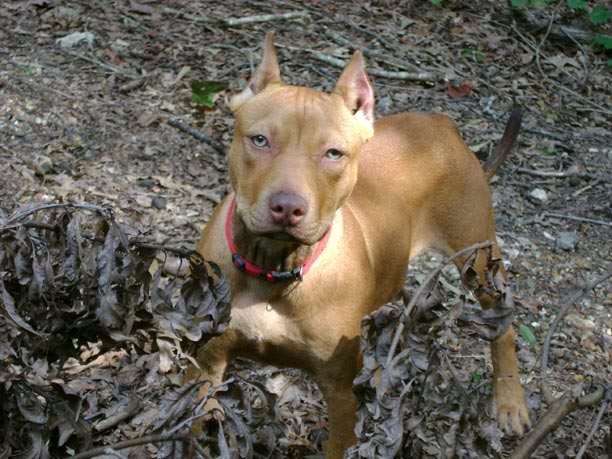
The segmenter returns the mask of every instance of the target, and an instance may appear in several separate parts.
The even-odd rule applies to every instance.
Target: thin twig
[[[0,228],[0,232],[14,228],[20,225],[18,222],[29,216],[42,210],[58,208],[83,209],[86,210],[93,211],[101,215],[107,215],[112,212],[110,208],[107,208],[89,204],[84,204],[65,203],[61,204],[47,204],[28,209],[25,211],[14,214],[8,218]]]
[[[411,64],[399,59],[394,56],[390,55],[386,52],[376,50],[366,46],[357,46],[367,58],[375,58],[376,62],[381,62],[404,71],[415,73],[420,73],[420,71],[416,65]],[[348,39],[339,33],[331,30],[325,31],[325,34],[337,43],[348,48],[356,48],[356,43]]]
[[[612,264],[603,274],[592,281],[579,288],[561,302],[561,308],[550,326],[546,336],[542,350],[540,374],[541,372],[541,391],[547,403],[552,403],[554,399],[548,386],[546,374],[548,365],[550,345],[552,337],[561,321],[568,312],[570,308],[580,301],[598,285],[603,282],[612,277]]]
[[[375,68],[369,68],[367,71],[369,75],[377,76],[383,78],[404,80],[417,81],[437,81],[440,79],[440,75],[425,71],[421,72],[389,71]],[[301,49],[302,51],[306,51],[318,60],[339,68],[343,68],[346,66],[347,62],[341,59],[310,49]]]
[[[538,44],[535,50],[535,59],[537,67],[544,80],[549,80],[548,76],[545,73],[542,68],[540,60],[540,51],[542,47],[546,41],[550,33],[555,17],[555,12],[553,12],[550,17],[547,29],[544,36]]]
[[[584,443],[577,454],[575,459],[581,459],[589,445],[594,435],[598,429],[604,414],[607,411],[610,401],[607,397],[602,403],[595,419],[591,427],[591,429]]]
[[[601,220],[575,216],[571,215],[561,214],[550,212],[546,212],[541,215],[546,217],[550,217],[571,220],[595,224],[612,227],[612,222]]]
[[[133,79],[139,79],[143,77],[138,74],[104,62],[98,59],[93,58],[83,54],[77,53],[72,52],[64,50],[64,53],[71,56],[91,63],[108,71]]]
[[[433,280],[436,277],[441,273],[445,266],[454,261],[455,259],[474,251],[492,246],[494,242],[488,241],[483,241],[469,246],[457,252],[451,256],[443,260],[437,268],[431,272],[421,285],[411,300],[402,313],[404,317],[408,318],[412,312],[418,299]],[[400,320],[387,356],[386,366],[389,366],[397,348],[401,334],[404,329],[404,321]]]
[[[582,80],[580,84],[584,89],[588,81],[589,77],[589,72],[588,61],[589,57],[583,45],[571,34],[565,29],[560,30],[581,50],[583,57],[583,63],[582,61],[584,73]]]
[[[189,434],[174,434],[170,435],[166,434],[156,434],[124,441],[111,445],[94,448],[71,457],[68,459],[90,459],[100,455],[104,454],[108,447],[114,450],[118,450],[151,443],[155,443],[181,441],[189,440],[192,436]]]

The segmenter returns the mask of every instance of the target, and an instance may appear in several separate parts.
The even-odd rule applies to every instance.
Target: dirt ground
[[[265,31],[275,30],[284,80],[330,91],[341,70],[317,53],[345,60],[354,49],[364,49],[375,87],[378,116],[403,111],[433,111],[446,113],[455,121],[469,146],[484,160],[498,139],[514,102],[526,110],[518,147],[492,182],[499,237],[519,302],[515,325],[524,327],[518,342],[523,377],[534,420],[545,411],[540,391],[539,359],[545,335],[565,296],[610,269],[612,258],[612,72],[608,55],[588,45],[537,28],[505,2],[447,2],[441,7],[427,1],[318,1],[298,2],[159,0],[89,2],[84,0],[9,0],[0,5],[0,207],[6,213],[29,202],[85,202],[113,207],[120,219],[146,227],[149,241],[192,248],[212,210],[228,190],[225,151],[232,134],[232,118],[221,94],[212,110],[201,110],[191,103],[191,80],[213,80],[228,83],[227,95],[243,86],[257,60]],[[612,290],[608,279],[573,307],[552,338],[549,380],[555,394],[612,381]],[[297,371],[257,370],[268,387],[295,382],[294,396],[303,400],[276,436],[279,450],[319,454],[324,408],[315,387]],[[587,437],[600,404],[569,415],[533,457],[575,457]],[[612,453],[609,442],[612,414],[608,408],[583,458],[602,458]],[[174,117],[206,134],[222,148],[210,146],[167,124]],[[94,438],[94,445],[116,442],[141,432],[132,424],[132,430],[119,427]],[[299,11],[298,17],[234,25],[227,19]],[[464,354],[486,354],[485,360],[467,365],[490,367],[486,342],[472,338]],[[57,41],[75,32],[91,32],[94,41],[67,48]],[[589,23],[563,8],[555,23],[589,29]],[[157,448],[134,448],[129,457],[159,457]],[[419,280],[435,263],[426,255],[415,272]],[[111,405],[111,393],[99,398],[100,410]],[[504,454],[509,453],[518,440],[504,439]],[[121,359],[111,365],[113,375],[121,372]],[[428,73],[419,81],[405,76],[417,72]],[[539,11],[548,26],[549,10]],[[598,29],[612,35],[610,23]]]

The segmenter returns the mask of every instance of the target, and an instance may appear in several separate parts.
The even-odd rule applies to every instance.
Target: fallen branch
[[[597,415],[591,427],[591,429],[584,443],[576,456],[576,459],[581,459],[589,445],[594,435],[598,429],[602,419],[607,410],[610,403],[610,399],[612,394],[608,389],[606,399],[602,403],[599,410]]]
[[[605,392],[603,387],[599,387],[597,390],[590,394],[581,397],[577,397],[573,395],[566,395],[556,400],[541,417],[539,421],[531,431],[514,451],[509,459],[528,459],[541,443],[548,433],[556,429],[564,418],[569,414],[580,408],[587,408],[601,401]]]
[[[70,459],[90,459],[104,454],[109,448],[113,450],[120,450],[150,443],[185,441],[190,439],[192,435],[186,434],[157,434],[133,439],[120,442],[110,445],[94,448],[79,454],[70,457]]]
[[[571,215],[561,214],[550,212],[545,212],[542,216],[571,220],[595,224],[612,227],[612,222],[601,220],[575,216]]]

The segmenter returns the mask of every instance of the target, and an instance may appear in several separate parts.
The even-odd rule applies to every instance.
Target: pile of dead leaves
[[[174,362],[184,357],[180,342],[201,342],[223,331],[229,320],[229,288],[218,267],[192,252],[181,251],[188,256],[191,274],[184,278],[164,275],[159,249],[141,241],[142,235],[115,220],[112,210],[95,206],[59,204],[23,207],[8,215],[0,209],[0,388],[0,456],[40,458],[90,447],[94,433],[114,426],[108,421],[122,409],[135,414],[141,404],[137,388],[158,380],[150,374],[167,373]],[[136,436],[168,426],[197,407],[192,385],[178,389],[184,397],[168,396],[167,410],[155,410],[156,416],[140,419],[131,433]],[[94,390],[97,380],[106,380],[112,392],[116,379],[136,392],[113,393]],[[84,371],[92,368],[96,371],[84,378]],[[176,409],[177,400],[183,400],[181,411]]]
[[[491,278],[501,280],[494,284],[500,298],[497,307],[483,311],[467,293],[452,301],[447,298],[435,275],[422,286],[407,305],[394,303],[382,307],[364,319],[362,325],[363,368],[355,381],[355,390],[361,402],[358,417],[357,429],[360,443],[350,451],[349,457],[353,459],[444,457],[470,458],[501,457],[503,434],[491,416],[482,416],[488,409],[491,397],[490,379],[482,379],[479,373],[470,374],[460,368],[456,368],[452,357],[456,350],[457,323],[462,323],[463,331],[489,340],[501,335],[513,321],[513,301],[511,293],[499,276],[495,276],[500,260],[492,260],[489,255]],[[469,285],[470,265],[469,261],[462,275]]]

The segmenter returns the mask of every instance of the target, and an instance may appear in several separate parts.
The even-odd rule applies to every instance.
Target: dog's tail
[[[517,139],[521,124],[522,118],[522,109],[517,107],[511,113],[502,137],[500,141],[497,145],[493,153],[487,160],[483,166],[484,172],[489,179],[493,176],[498,168],[504,161],[511,151]]]

